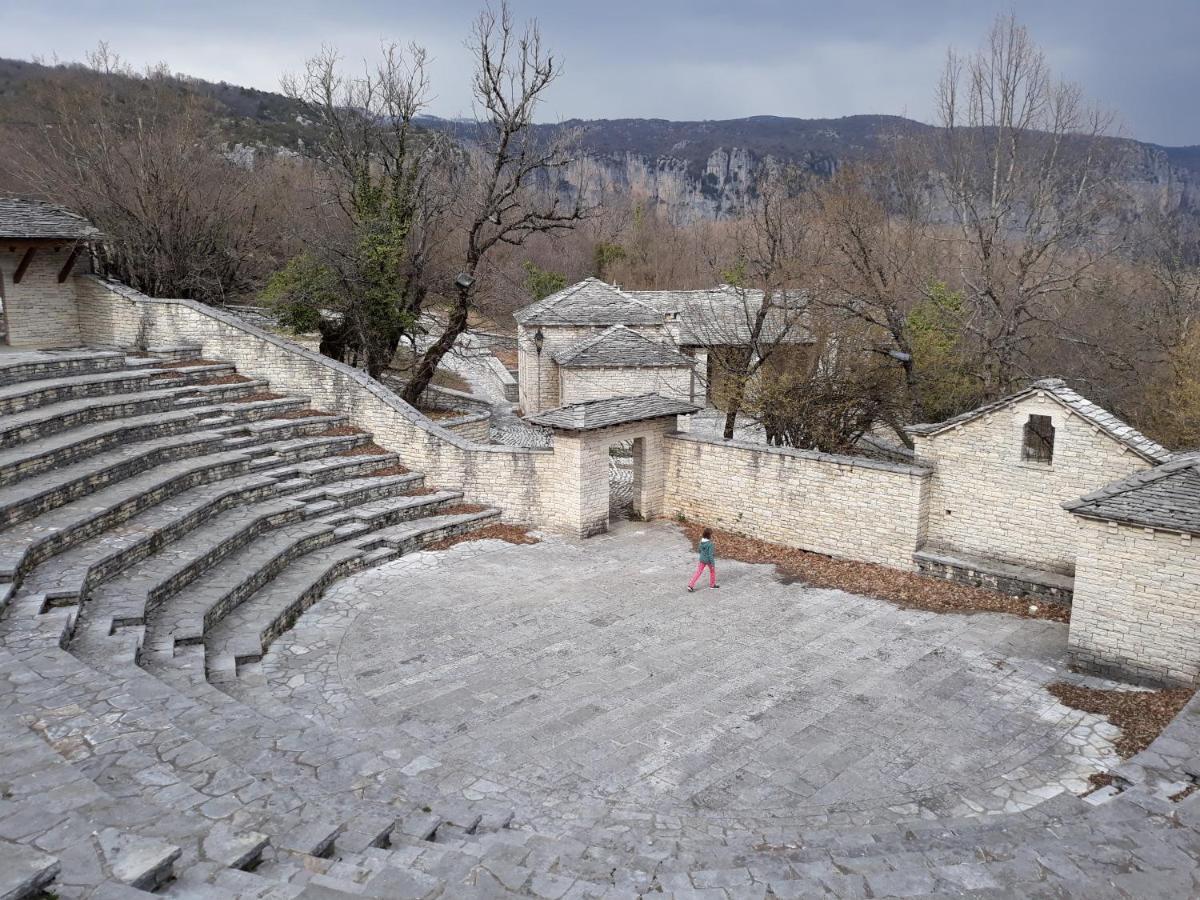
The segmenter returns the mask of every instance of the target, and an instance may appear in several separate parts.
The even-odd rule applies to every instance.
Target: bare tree
[[[413,335],[428,292],[427,270],[433,242],[450,202],[445,175],[451,153],[447,140],[438,134],[417,128],[414,121],[430,99],[426,52],[415,44],[405,48],[393,43],[383,45],[379,60],[355,76],[342,72],[340,55],[328,46],[307,62],[303,74],[283,78],[283,88],[321,128],[323,138],[306,149],[321,171],[320,189],[313,213],[340,221],[307,256],[278,275],[268,293],[289,306],[292,318],[319,326],[322,334],[321,352],[340,360],[363,364],[372,377],[378,377],[391,362],[403,337]]]
[[[688,327],[694,332],[693,341],[708,346],[715,374],[722,382],[720,401],[725,409],[724,438],[732,439],[748,388],[764,367],[787,348],[803,341],[803,327],[809,296],[800,288],[814,271],[819,251],[814,238],[807,180],[797,168],[770,169],[757,184],[756,199],[746,218],[735,223],[732,239],[734,263],[721,273],[727,287],[713,294],[711,302],[691,304]]]
[[[489,7],[478,15],[469,45],[475,56],[473,91],[480,114],[476,135],[480,151],[469,153],[466,169],[461,173],[458,192],[465,232],[461,271],[456,280],[457,293],[450,306],[445,327],[419,359],[403,392],[404,399],[415,405],[431,381],[439,363],[466,330],[481,275],[491,252],[500,245],[521,246],[530,236],[569,229],[590,213],[581,187],[566,199],[559,189],[559,177],[573,161],[574,136],[569,134],[546,142],[540,141],[532,128],[539,105],[560,73],[560,61],[543,47],[539,27],[532,21],[518,31],[506,2],[497,11]]]
[[[251,169],[231,161],[214,131],[212,103],[188,89],[162,66],[138,74],[101,44],[85,66],[57,71],[35,87],[33,98],[42,122],[17,138],[15,151],[2,162],[36,193],[74,208],[94,222],[106,236],[98,252],[101,271],[151,295],[219,302],[250,290],[266,265],[270,265],[266,217],[262,208],[274,189],[270,165]]]
[[[938,90],[940,168],[943,188],[959,238],[958,270],[972,313],[966,324],[981,351],[982,368],[979,374],[989,397],[1008,391],[1016,381],[1033,374],[1028,351],[1035,334],[1057,328],[1060,306],[1089,276],[1097,264],[1120,245],[1116,239],[1117,177],[1123,159],[1121,143],[1109,138],[1112,116],[1085,106],[1079,87],[1055,79],[1041,50],[1033,43],[1026,29],[1010,15],[998,17],[981,49],[965,59],[951,51]]]

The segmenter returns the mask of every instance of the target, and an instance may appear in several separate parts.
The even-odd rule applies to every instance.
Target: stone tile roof
[[[1196,535],[1200,535],[1200,454],[1189,454],[1150,469],[1128,476],[1078,500],[1064,503],[1064,508],[1079,516]]]
[[[739,289],[725,285],[713,290],[688,292],[691,296],[678,308],[678,343],[682,346],[745,345],[750,343],[752,326],[762,302],[764,292],[753,289]],[[773,296],[772,303],[758,340],[765,343],[808,343],[812,339],[806,324],[807,295],[792,293]]]
[[[554,355],[554,360],[561,366],[569,368],[604,367],[690,367],[695,361],[665,345],[618,324],[612,326],[599,334],[591,336]]]
[[[578,431],[592,430],[656,418],[697,412],[700,408],[688,402],[668,398],[652,393],[637,396],[609,398],[572,404],[543,412],[528,418],[528,422],[561,430]]]
[[[101,232],[81,216],[64,208],[40,201],[10,197],[0,197],[0,238],[15,239],[61,239],[86,240],[98,238]]]
[[[1124,445],[1151,462],[1162,463],[1172,458],[1171,452],[1139,432],[1123,421],[1068,387],[1062,379],[1046,378],[1035,382],[1022,391],[938,423],[921,424],[908,426],[906,430],[911,434],[931,436],[998,410],[1040,392],[1044,393],[1097,427],[1115,441]]]
[[[663,314],[652,306],[610,284],[593,277],[589,277],[515,313],[514,317],[519,324],[550,324],[609,325],[662,324]]]

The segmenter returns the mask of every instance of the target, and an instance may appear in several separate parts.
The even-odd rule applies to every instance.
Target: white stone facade
[[[956,552],[1066,573],[1074,571],[1081,526],[1060,505],[1152,464],[1061,404],[1043,391],[946,431],[929,436],[914,435],[917,462],[934,470],[929,497],[928,548],[951,553]],[[1022,460],[1024,428],[1030,415],[1050,416],[1055,430],[1053,460],[1050,464]]]
[[[1079,519],[1078,545],[1079,549],[1068,646],[1074,662],[1086,670],[1156,683],[1200,686],[1200,538],[1110,522]]]
[[[20,283],[14,283],[13,276],[26,250],[26,246],[20,245],[0,247],[0,286],[10,346],[30,348],[54,348],[80,346],[81,338],[75,279],[69,277],[61,284],[57,277],[70,256],[74,243],[59,244],[50,244],[37,247]],[[91,263],[87,253],[79,253],[72,267],[73,272],[85,272]]]
[[[559,397],[561,405],[608,398],[654,393],[673,399],[691,401],[692,370],[685,366],[675,367],[559,367]]]
[[[913,571],[913,553],[924,540],[924,517],[931,474],[927,469],[841,456],[674,435],[667,439],[666,513],[776,543],[842,558],[875,563]]]
[[[519,405],[525,415],[532,415],[576,401],[562,399],[560,367],[553,359],[554,355],[571,347],[584,339],[603,332],[606,326],[564,325],[542,325],[543,343],[541,353],[537,352],[534,336],[539,329],[535,326],[518,325],[517,332]],[[630,329],[656,341],[665,342],[668,334],[662,326],[632,325]],[[633,390],[629,395],[645,394],[651,389],[643,387],[639,390]],[[621,394],[607,394],[606,396],[624,396]],[[602,399],[598,396],[587,399]]]

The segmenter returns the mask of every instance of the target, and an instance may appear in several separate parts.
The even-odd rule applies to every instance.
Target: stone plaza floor
[[[902,609],[879,600],[782,581],[769,566],[719,561],[720,590],[684,591],[695,556],[679,529],[669,524],[621,522],[609,534],[582,542],[550,537],[531,547],[481,540],[444,551],[418,553],[337,583],[270,651],[260,667],[274,701],[389,749],[396,764],[467,795],[507,801],[528,821],[545,825],[547,817],[601,823],[613,811],[766,826],[780,822],[856,824],[1019,811],[1066,790],[1081,792],[1088,775],[1114,764],[1114,728],[1098,717],[1062,706],[1043,688],[1061,678],[1096,684],[1066,671],[1066,625],[993,614],[949,615]]]

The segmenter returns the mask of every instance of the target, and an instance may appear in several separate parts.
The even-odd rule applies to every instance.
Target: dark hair
[[[704,528],[702,534],[702,538],[712,539],[712,528]]]

